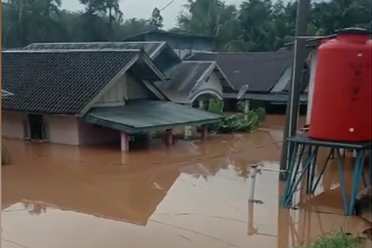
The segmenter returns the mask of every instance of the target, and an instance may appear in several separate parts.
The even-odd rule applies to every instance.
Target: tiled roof
[[[293,59],[292,56],[292,52],[288,51],[277,52],[237,53],[197,53],[189,57],[188,60],[209,61],[216,61],[229,80],[235,87],[238,91],[244,85],[249,84],[249,92],[269,92],[286,68],[291,65]]]
[[[2,51],[2,85],[3,89],[14,93],[14,96],[2,102],[3,109],[15,111],[24,111],[38,113],[63,114],[77,114],[109,83],[112,78],[138,55],[140,50],[134,51],[112,51],[67,50],[63,51]]]
[[[160,89],[170,91],[181,92],[185,94],[189,94],[189,93],[199,81],[203,79],[203,78],[211,67],[216,65],[215,62],[186,61],[183,61],[174,68],[170,77],[170,80],[164,83],[162,82],[158,83],[157,85]]]
[[[57,50],[64,49],[81,49],[79,50],[87,49],[91,50],[108,49],[122,49],[126,50],[131,49],[143,49],[150,58],[152,58],[156,55],[158,51],[167,46],[166,42],[155,41],[153,42],[73,42],[51,43],[33,43],[21,49],[24,50],[50,50],[59,49]]]

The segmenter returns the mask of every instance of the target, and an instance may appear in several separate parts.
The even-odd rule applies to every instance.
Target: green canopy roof
[[[161,129],[166,129],[178,126],[193,125],[199,125],[219,122],[223,116],[207,112],[197,109],[170,102],[138,100],[140,101],[127,102],[126,106],[108,107],[99,107],[91,109],[83,118],[86,122],[130,133],[146,132]]]

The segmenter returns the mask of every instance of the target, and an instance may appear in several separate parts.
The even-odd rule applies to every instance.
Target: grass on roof
[[[333,233],[319,237],[313,242],[307,246],[301,246],[297,248],[364,248],[366,239],[363,237],[359,236],[355,236],[341,232],[339,233]]]

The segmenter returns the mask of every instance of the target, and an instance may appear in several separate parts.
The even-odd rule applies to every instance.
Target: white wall
[[[308,93],[307,114],[306,119],[306,124],[310,124],[311,113],[313,96],[314,90],[315,79],[315,75],[317,63],[317,59],[318,53],[317,49],[314,49],[312,52],[311,58],[310,71],[310,75]]]
[[[53,116],[49,115],[44,115],[44,120],[47,126],[48,138],[49,142],[54,143],[70,145],[79,145],[78,126],[78,121],[76,117]]]
[[[209,91],[210,92],[217,92],[222,96],[223,91],[221,79],[216,71],[213,71],[210,75],[208,81],[204,80],[202,81],[200,85],[195,92],[191,92],[189,96],[192,102],[199,95]]]
[[[44,119],[47,126],[47,133],[49,142],[54,143],[73,145],[78,145],[79,143],[77,124],[77,119],[73,117],[67,117],[46,115],[45,114]],[[26,125],[28,124],[27,119],[27,113],[13,112],[3,111],[2,116],[2,135],[3,137],[19,139],[24,139]]]

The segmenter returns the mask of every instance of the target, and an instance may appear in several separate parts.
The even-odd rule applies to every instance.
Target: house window
[[[27,130],[29,131],[28,135],[24,135],[27,136],[32,140],[47,140],[47,128],[42,115],[36,114],[28,114],[27,122],[28,126]]]

